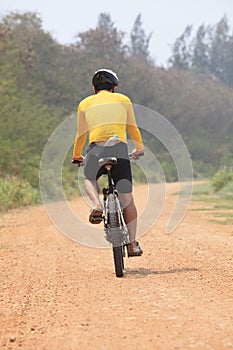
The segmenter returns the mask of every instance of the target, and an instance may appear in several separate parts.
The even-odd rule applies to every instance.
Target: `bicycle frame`
[[[108,164],[104,166],[107,171],[108,183],[108,187],[103,189],[104,217],[104,227],[107,240],[115,246],[120,246],[118,245],[124,246],[129,244],[129,239],[127,226],[124,219],[122,207],[118,195],[118,193],[115,187],[111,174],[112,164]],[[109,215],[114,214],[118,216],[118,220],[116,220],[115,225],[109,222]],[[113,201],[113,203],[109,202]]]
[[[111,171],[113,165],[117,163],[117,159],[113,157],[107,157],[99,160],[99,164],[105,167],[107,173],[108,179],[108,183],[107,188],[103,188],[103,201],[104,213],[103,217],[104,221],[105,238],[112,244],[113,256],[114,259],[115,273],[117,277],[123,277],[125,250],[125,246],[129,244],[129,236],[127,226],[124,219],[123,212],[120,201],[118,197],[118,193],[112,178]]]

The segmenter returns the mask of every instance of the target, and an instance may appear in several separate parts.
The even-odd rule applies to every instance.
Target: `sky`
[[[92,0],[49,0],[0,0],[0,17],[4,16],[13,11],[25,12],[30,11],[37,12],[42,21],[44,30],[49,31],[54,38],[62,44],[69,44],[75,41],[75,36],[79,33],[83,32],[91,28],[95,28],[97,23],[99,14],[104,12],[110,14],[112,20],[117,28],[125,33],[125,40],[129,41],[131,29],[139,13],[142,17],[142,26],[145,31],[146,35],[153,33],[150,41],[150,51],[151,55],[155,60],[156,64],[166,66],[167,61],[171,54],[171,48],[175,41],[184,31],[187,25],[193,25],[194,33],[201,24],[210,25],[214,25],[225,15],[227,16],[231,29],[233,29],[233,0],[158,0]]]

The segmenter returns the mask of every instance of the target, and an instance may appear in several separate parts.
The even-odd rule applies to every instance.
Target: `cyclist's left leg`
[[[93,204],[89,218],[90,223],[95,224],[100,224],[102,220],[103,216],[103,209],[101,201],[100,202],[98,187],[97,181],[88,179],[89,178],[85,178],[84,181],[84,187],[87,194]]]
[[[93,208],[98,209],[102,208],[102,205],[99,196],[99,189],[97,181],[95,180],[88,179],[86,176],[84,179],[84,188],[88,196],[92,202],[93,204]]]
[[[89,222],[99,224],[102,220],[102,213],[103,211],[102,204],[99,197],[99,189],[98,184],[96,178],[98,170],[98,155],[97,157],[98,150],[98,146],[94,144],[91,144],[88,149],[85,162],[84,173],[84,188],[88,196],[93,204],[92,205],[92,210],[89,218]]]

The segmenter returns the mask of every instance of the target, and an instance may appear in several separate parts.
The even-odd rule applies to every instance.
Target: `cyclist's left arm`
[[[87,125],[84,111],[80,110],[79,112],[78,110],[78,128],[76,138],[74,144],[73,155],[73,159],[79,159],[83,158],[82,153],[83,148],[86,140],[87,134]]]

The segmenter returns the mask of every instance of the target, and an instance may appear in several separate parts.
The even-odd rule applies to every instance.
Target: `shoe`
[[[143,251],[140,246],[138,242],[136,241],[134,241],[127,245],[128,257],[141,256],[143,253]]]
[[[90,214],[89,217],[89,222],[93,224],[100,224],[103,219],[103,210],[101,209],[92,209]]]

